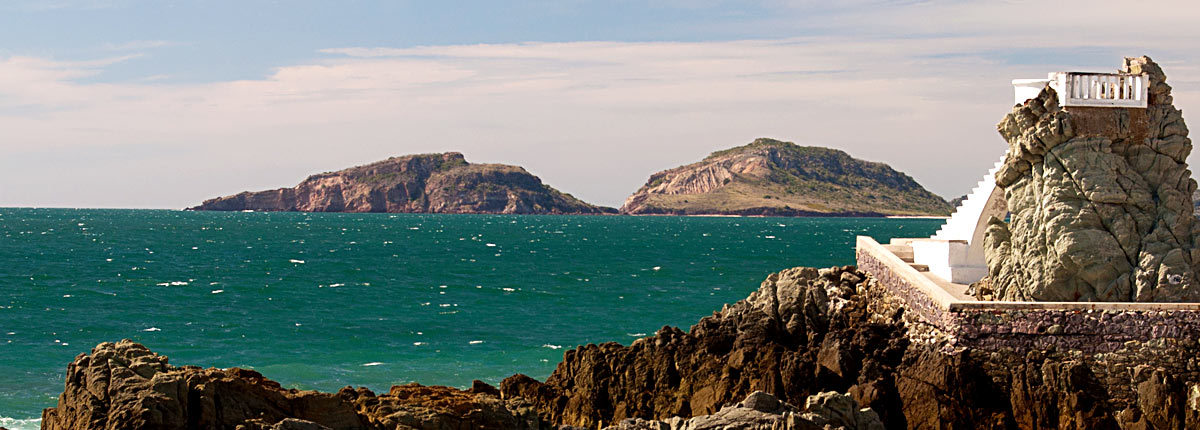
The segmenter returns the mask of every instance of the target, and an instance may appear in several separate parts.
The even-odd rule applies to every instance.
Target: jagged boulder
[[[377,396],[365,388],[354,390],[347,387],[335,394],[286,389],[255,371],[235,368],[225,370],[169,365],[167,359],[132,341],[124,340],[116,343],[101,343],[88,354],[81,354],[69,365],[64,390],[56,407],[44,410],[42,428],[48,430],[196,429],[299,430],[464,429],[470,428],[535,429],[551,428],[540,421],[529,405],[519,400],[502,400],[495,394],[495,388],[480,388],[464,391],[446,387],[426,387],[414,384],[393,387],[389,393]]]
[[[1010,143],[1006,160],[995,179],[1004,191],[1012,221],[991,218],[984,241],[991,290],[997,300],[1188,302],[1200,301],[1200,282],[1196,281],[1200,252],[1197,247],[1200,225],[1196,220],[1192,198],[1197,186],[1185,161],[1193,148],[1181,112],[1172,105],[1171,89],[1160,67],[1147,57],[1125,59],[1124,72],[1150,75],[1148,109],[1060,107],[1054,90],[1048,87],[1037,97],[1017,107],[998,124],[999,133]]]
[[[520,374],[505,380],[500,387],[505,398],[523,397],[535,403],[549,422],[593,428],[614,425],[628,418],[657,419],[710,415],[758,390],[771,393],[786,403],[801,407],[811,395],[826,391],[851,392],[858,404],[878,410],[885,422],[903,419],[898,416],[895,373],[907,344],[902,327],[889,314],[874,318],[862,300],[851,300],[866,283],[866,276],[851,266],[831,269],[793,268],[772,275],[748,298],[700,320],[689,332],[666,326],[652,336],[625,346],[614,343],[583,346],[565,353],[563,361],[544,383]]]

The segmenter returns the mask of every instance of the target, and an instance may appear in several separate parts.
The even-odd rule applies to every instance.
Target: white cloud
[[[120,58],[94,62],[65,62],[29,57],[0,58],[0,181],[38,185],[1,189],[0,204],[183,207],[213,196],[245,190],[293,185],[308,174],[408,153],[459,150],[474,162],[502,162],[523,165],[552,185],[592,202],[617,205],[653,172],[700,159],[709,152],[764,136],[844,149],[857,157],[886,162],[910,173],[930,189],[948,196],[964,193],[1005,149],[993,127],[1011,105],[1010,78],[1035,77],[1065,67],[1116,69],[1121,62],[1117,54],[1153,53],[1166,67],[1181,107],[1200,106],[1200,70],[1194,25],[1163,30],[1142,25],[1145,34],[1088,25],[1050,25],[1051,19],[1014,10],[1038,7],[1044,13],[1069,14],[1072,4],[932,3],[920,5],[879,6],[885,11],[865,16],[828,16],[825,25],[868,33],[888,32],[909,37],[847,35],[725,42],[595,42],[491,44],[404,48],[348,47],[323,50],[324,60],[278,68],[265,79],[196,84],[144,81],[114,84],[80,82]],[[1110,16],[1084,11],[1077,18],[1094,22]],[[1190,20],[1187,10],[1164,21]],[[1005,56],[1034,60],[1009,63]],[[931,20],[940,13],[955,19]]]

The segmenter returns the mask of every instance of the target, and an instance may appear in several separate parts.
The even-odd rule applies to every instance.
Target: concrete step
[[[903,261],[907,263],[914,263],[914,252],[911,246],[903,245],[883,245],[884,248],[898,257]]]
[[[929,269],[928,265],[920,264],[910,264],[910,266],[917,270],[919,272],[927,272],[930,270]]]
[[[950,219],[945,222],[933,237],[937,239],[962,239],[969,238],[974,232],[978,219],[986,209],[987,201],[995,187],[995,174],[1003,164],[1003,157],[984,177],[970,193],[954,212]]]

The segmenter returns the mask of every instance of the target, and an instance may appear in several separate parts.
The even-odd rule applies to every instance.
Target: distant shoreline
[[[316,214],[379,214],[446,215],[506,215],[529,216],[621,216],[644,217],[696,217],[719,218],[860,218],[883,219],[937,219],[942,220],[949,219],[949,216],[924,215],[890,215],[847,213],[830,213],[826,214],[816,213],[800,215],[762,214],[689,214],[649,213],[631,214],[609,213],[519,213],[510,214],[485,212],[331,212],[281,211],[249,210],[234,211],[216,210],[197,210],[190,208],[94,208],[72,207],[30,207],[14,206],[12,207],[0,207],[0,210],[9,209],[44,210],[134,210],[157,211],[228,213],[293,213]]]

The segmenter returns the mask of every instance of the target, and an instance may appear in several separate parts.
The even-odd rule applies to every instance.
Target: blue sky
[[[299,1],[29,1],[19,0],[5,8],[0,23],[0,39],[23,42],[0,50],[4,54],[45,55],[62,58],[84,58],[138,51],[144,55],[107,69],[92,80],[99,82],[167,76],[169,82],[204,82],[265,77],[275,66],[311,61],[319,49],[353,46],[402,47],[491,43],[598,41],[696,41],[771,38],[797,34],[766,24],[780,10],[764,4],[720,2],[558,1]]]
[[[179,208],[234,191],[292,186],[307,175],[414,152],[463,151],[471,161],[521,164],[550,184],[592,202],[616,206],[653,172],[702,158],[708,152],[766,137],[844,149],[856,157],[893,164],[936,192],[949,197],[965,193],[1005,150],[993,127],[1011,104],[1010,79],[1041,76],[1055,70],[1113,70],[1123,55],[1149,54],[1166,67],[1180,107],[1200,106],[1199,8],[1187,1],[1165,1],[1135,10],[1104,1],[716,1],[512,1],[508,2],[8,0],[0,8],[0,181],[0,206],[131,207]]]

